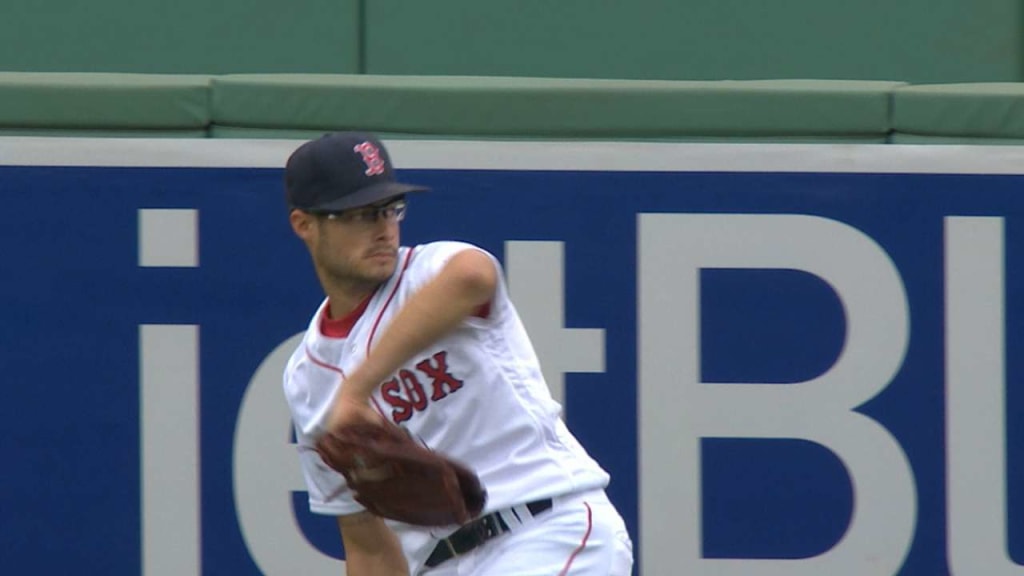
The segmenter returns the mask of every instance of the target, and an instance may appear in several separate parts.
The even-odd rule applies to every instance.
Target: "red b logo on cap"
[[[375,145],[368,141],[366,141],[354,147],[354,151],[358,152],[362,157],[363,162],[366,166],[365,175],[371,176],[383,174],[385,169],[385,161],[381,158],[379,149]]]

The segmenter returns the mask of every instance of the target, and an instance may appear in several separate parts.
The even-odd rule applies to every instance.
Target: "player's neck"
[[[361,303],[366,301],[373,292],[372,290],[357,297],[352,296],[348,294],[341,294],[337,295],[328,293],[328,307],[327,316],[332,320],[337,320],[340,318],[344,318],[357,308]]]
[[[332,319],[338,319],[346,316],[365,302],[376,290],[379,285],[361,285],[357,286],[340,287],[336,286],[332,287],[326,287],[326,293],[329,305],[327,312],[328,318]]]
[[[343,318],[358,307],[373,294],[382,283],[348,276],[330,274],[327,270],[317,267],[316,271],[322,288],[328,299],[329,305],[327,311],[327,317],[332,320]]]

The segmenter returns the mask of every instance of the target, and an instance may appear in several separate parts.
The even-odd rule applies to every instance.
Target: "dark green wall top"
[[[361,37],[360,0],[171,0],[107,0],[87,2],[78,0],[4,0],[0,16],[0,70],[12,71],[161,73],[168,74],[210,74],[234,72],[282,72],[293,71],[346,73],[359,72]]]
[[[1021,2],[1017,0],[635,0],[628,2],[497,0],[448,0],[412,3],[401,0],[368,1],[367,71],[371,73],[420,74],[492,74],[530,76],[687,79],[695,80],[789,78],[895,80],[918,83],[933,82],[1016,81],[1024,75]]]
[[[1024,81],[1024,11],[1019,0],[636,0],[598,3],[593,0],[432,0],[423,3],[404,0],[176,0],[105,0],[99,3],[76,0],[5,0],[0,25],[0,70],[223,74],[232,73],[344,73],[696,80],[794,79],[799,78],[900,81],[915,83],[1004,82]]]

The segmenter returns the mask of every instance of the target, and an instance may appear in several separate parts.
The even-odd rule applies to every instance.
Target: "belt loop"
[[[451,557],[458,557],[459,553],[455,549],[450,539],[445,537],[442,541],[446,544],[448,550],[451,554]]]
[[[465,554],[491,539],[523,524],[534,516],[552,508],[553,501],[549,498],[511,507],[489,513],[463,526],[445,538],[439,540],[425,563],[426,567],[434,567],[449,559]]]
[[[508,524],[512,526],[522,526],[526,521],[532,517],[532,515],[524,503],[520,505],[513,506],[507,509],[507,513],[503,514],[506,518],[510,517],[513,521]]]

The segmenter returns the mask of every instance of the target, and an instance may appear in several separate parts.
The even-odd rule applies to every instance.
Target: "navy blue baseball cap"
[[[286,164],[285,176],[286,196],[289,208],[318,213],[339,211],[375,203],[385,199],[410,193],[426,191],[426,187],[398,182],[395,178],[393,167],[387,151],[381,142],[371,134],[360,132],[339,132],[327,134],[303,144],[292,153]]]

